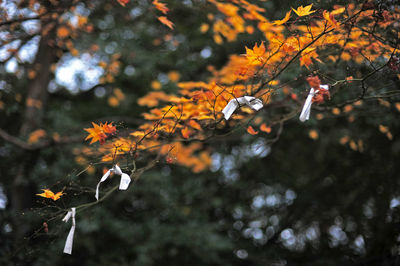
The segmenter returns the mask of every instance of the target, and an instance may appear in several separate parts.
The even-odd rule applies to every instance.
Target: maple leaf
[[[311,14],[315,12],[315,10],[311,11],[312,5],[312,4],[304,7],[302,6],[299,6],[296,10],[292,8],[293,11],[299,16],[305,16]]]
[[[153,4],[155,8],[162,12],[163,14],[167,14],[167,13],[169,10],[166,5],[165,3],[161,3],[157,1],[159,0],[153,0],[152,4]]]
[[[335,19],[333,14],[328,12],[329,11],[324,10],[323,15],[323,16],[327,21],[327,22],[335,27],[339,26],[338,22]]]
[[[173,29],[174,25],[173,22],[172,22],[165,16],[159,16],[161,17],[157,17],[160,22],[165,25],[171,29]]]
[[[281,20],[275,20],[273,23],[273,25],[281,25],[287,22],[290,18],[291,10],[290,10],[286,13],[285,17]]]
[[[38,196],[44,197],[46,198],[50,198],[54,200],[55,201],[57,200],[64,194],[63,191],[57,192],[55,195],[51,190],[47,189],[42,189],[44,192],[40,194],[35,194]]]
[[[310,87],[316,89],[320,87],[321,82],[318,76],[310,76],[306,78],[307,82],[309,83]]]
[[[117,2],[121,5],[125,7],[127,3],[129,3],[130,0],[117,0]]]
[[[198,123],[194,120],[190,120],[189,123],[190,126],[195,129],[200,130],[201,130],[201,127],[199,123]]]
[[[100,123],[100,125],[95,124],[97,123],[92,122],[93,128],[85,128],[84,130],[88,132],[89,134],[86,138],[85,140],[91,139],[90,145],[91,144],[95,142],[98,141],[101,143],[102,145],[107,137],[107,134],[111,134],[115,133],[116,129],[117,128],[111,124],[113,123],[108,124],[107,122],[104,124]]]
[[[265,124],[267,123],[264,123],[260,126],[260,130],[264,132],[269,133],[271,132],[271,127],[269,127]]]
[[[93,128],[85,128],[84,130],[88,132],[89,134],[86,138],[85,140],[87,140],[91,138],[91,140],[90,144],[95,143],[93,142],[99,141],[101,144],[105,139],[107,137],[103,130],[100,126],[93,122],[92,121]]]
[[[116,127],[111,124],[113,123],[107,124],[108,122],[107,123],[106,121],[104,125],[100,124],[102,126],[104,133],[108,134],[112,134],[116,132]]]
[[[246,56],[250,64],[255,65],[256,65],[263,62],[264,60],[265,48],[263,41],[260,46],[257,46],[257,42],[254,46],[253,49],[248,49],[250,48],[245,47],[246,51]]]
[[[255,129],[251,126],[250,125],[247,129],[247,132],[252,135],[256,135],[260,132],[253,130]]]
[[[330,99],[330,92],[327,90],[323,89],[319,89],[319,90],[314,96],[312,99],[312,102],[315,103],[320,104],[329,99]]]
[[[181,130],[181,135],[182,133],[183,138],[188,139],[190,135],[190,130],[186,127]]]

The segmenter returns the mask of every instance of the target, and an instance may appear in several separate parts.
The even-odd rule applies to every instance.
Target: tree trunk
[[[44,110],[47,102],[48,94],[48,85],[52,77],[52,74],[50,69],[51,65],[57,61],[57,57],[55,53],[55,48],[51,47],[50,43],[54,42],[54,32],[50,31],[46,36],[42,36],[39,45],[32,70],[37,73],[27,88],[26,107],[19,134],[20,138],[26,139],[29,134],[43,126]],[[24,210],[32,207],[34,202],[36,189],[31,176],[31,171],[37,162],[40,151],[29,151],[23,150],[19,157],[20,159],[14,172],[16,175],[13,181],[10,204],[15,216],[14,223],[14,236],[20,240],[26,233],[29,229],[29,225],[24,224],[20,216]]]

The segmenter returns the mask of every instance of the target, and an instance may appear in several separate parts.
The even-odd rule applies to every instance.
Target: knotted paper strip
[[[260,110],[263,106],[263,104],[261,100],[251,96],[243,96],[245,97],[241,97],[230,100],[229,102],[222,111],[223,114],[225,119],[228,120],[234,112],[235,110],[241,106],[246,105],[252,108],[252,109],[256,111]]]
[[[121,176],[119,190],[125,190],[128,188],[129,184],[131,181],[131,179],[129,175],[122,172],[122,171],[118,165],[115,165],[105,173],[97,185],[95,197],[97,201],[99,197],[99,190],[100,184],[106,180],[110,175],[112,173],[114,173]]]
[[[314,88],[311,88],[306,100],[299,118],[301,122],[304,122],[309,119],[311,109],[312,101],[313,97],[320,91],[318,90],[314,90]],[[329,90],[329,86],[327,85],[320,85],[320,89]]]
[[[71,211],[68,211],[68,213],[66,215],[62,220],[62,221],[67,222],[72,216],[72,225],[68,235],[66,241],[63,253],[71,254],[72,252],[73,240],[75,229],[75,214],[76,208],[71,208]]]

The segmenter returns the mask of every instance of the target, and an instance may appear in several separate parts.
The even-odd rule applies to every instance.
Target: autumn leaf
[[[319,137],[319,135],[317,131],[315,130],[310,130],[309,133],[309,137],[314,140],[318,139]]]
[[[296,10],[292,8],[293,11],[299,16],[305,16],[311,14],[315,12],[315,10],[311,11],[312,5],[312,4],[304,7],[302,6],[299,6]]]
[[[190,126],[195,129],[200,130],[201,130],[201,127],[199,123],[198,123],[194,120],[190,120],[189,123]]]
[[[108,122],[105,122],[105,124],[100,124],[100,126],[102,126],[104,133],[108,134],[112,134],[116,132],[116,127],[111,124],[113,123],[108,124]]]
[[[153,0],[152,4],[153,4],[155,8],[162,12],[163,14],[167,14],[167,13],[169,10],[166,5],[165,3],[161,3],[157,1],[159,0]]]
[[[260,126],[260,130],[264,132],[269,133],[271,132],[271,127],[269,127],[265,124],[267,123],[264,123]]]
[[[40,139],[45,137],[46,136],[46,132],[43,129],[39,129],[34,131],[29,135],[28,141],[26,141],[30,144],[33,144],[38,142]]]
[[[320,86],[321,82],[318,76],[310,76],[306,78],[306,79],[309,84],[311,88],[318,89]]]
[[[130,0],[117,0],[119,4],[125,7],[127,3],[129,3]]]
[[[62,26],[58,28],[57,31],[57,36],[60,38],[65,38],[69,36],[70,34],[70,32],[68,28],[64,26]]]
[[[186,127],[181,130],[181,135],[182,133],[183,138],[188,139],[190,136],[190,130]]]
[[[101,143],[102,145],[107,137],[107,134],[111,134],[115,133],[116,129],[117,128],[111,124],[113,123],[107,124],[107,122],[104,124],[100,123],[100,125],[95,124],[97,123],[92,122],[93,128],[85,128],[84,130],[88,132],[89,134],[86,138],[85,140],[91,139],[90,145],[91,144],[95,142],[98,141]]]
[[[248,49],[250,48],[245,47],[246,51],[246,57],[250,64],[255,65],[262,63],[263,63],[264,59],[263,55],[264,56],[266,49],[263,42],[259,45],[261,46],[257,46],[257,42],[254,46],[253,49]]]
[[[330,99],[330,92],[327,90],[323,89],[319,89],[317,93],[316,93],[312,99],[312,102],[315,103],[320,104],[324,102],[325,101]]]
[[[55,195],[51,190],[47,189],[42,189],[44,192],[40,194],[35,194],[38,196],[39,196],[52,199],[55,201],[59,199],[60,199],[61,196],[64,195],[63,191],[57,192]]]
[[[329,11],[324,10],[323,15],[323,16],[328,23],[335,27],[339,26],[339,24],[335,19],[333,14],[328,12]]]
[[[161,16],[157,17],[160,22],[165,25],[171,29],[173,29],[174,25],[173,22],[172,22],[165,16]]]
[[[250,125],[247,129],[247,132],[252,135],[256,135],[260,132],[253,130],[255,129],[251,126]]]
[[[290,10],[286,13],[285,17],[281,20],[275,20],[273,23],[273,25],[281,25],[287,22],[290,18],[291,10]]]

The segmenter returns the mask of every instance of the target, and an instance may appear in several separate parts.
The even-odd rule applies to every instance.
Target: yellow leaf
[[[285,17],[281,20],[275,20],[273,23],[273,25],[281,25],[287,22],[290,18],[291,10],[290,10],[286,13]]]
[[[57,200],[64,194],[63,191],[57,192],[55,195],[51,190],[47,189],[42,189],[44,192],[40,194],[35,194],[38,196],[44,197],[46,198],[50,198],[54,200],[55,201]]]
[[[335,15],[343,13],[345,11],[345,7],[340,7],[342,8],[338,8],[336,9],[331,12],[330,13],[330,14]]]
[[[151,83],[151,88],[155,90],[157,90],[161,89],[162,86],[160,82],[156,80],[153,80]]]
[[[315,12],[315,10],[311,11],[312,5],[312,4],[304,7],[302,6],[299,6],[296,10],[292,8],[293,11],[299,16],[305,16],[311,14]]]
[[[205,23],[203,23],[202,25],[201,23],[200,30],[203,34],[204,33],[208,31],[209,27],[209,25]]]
[[[180,77],[180,76],[179,72],[175,71],[171,71],[168,73],[168,77],[172,82],[176,82],[179,81]]]

